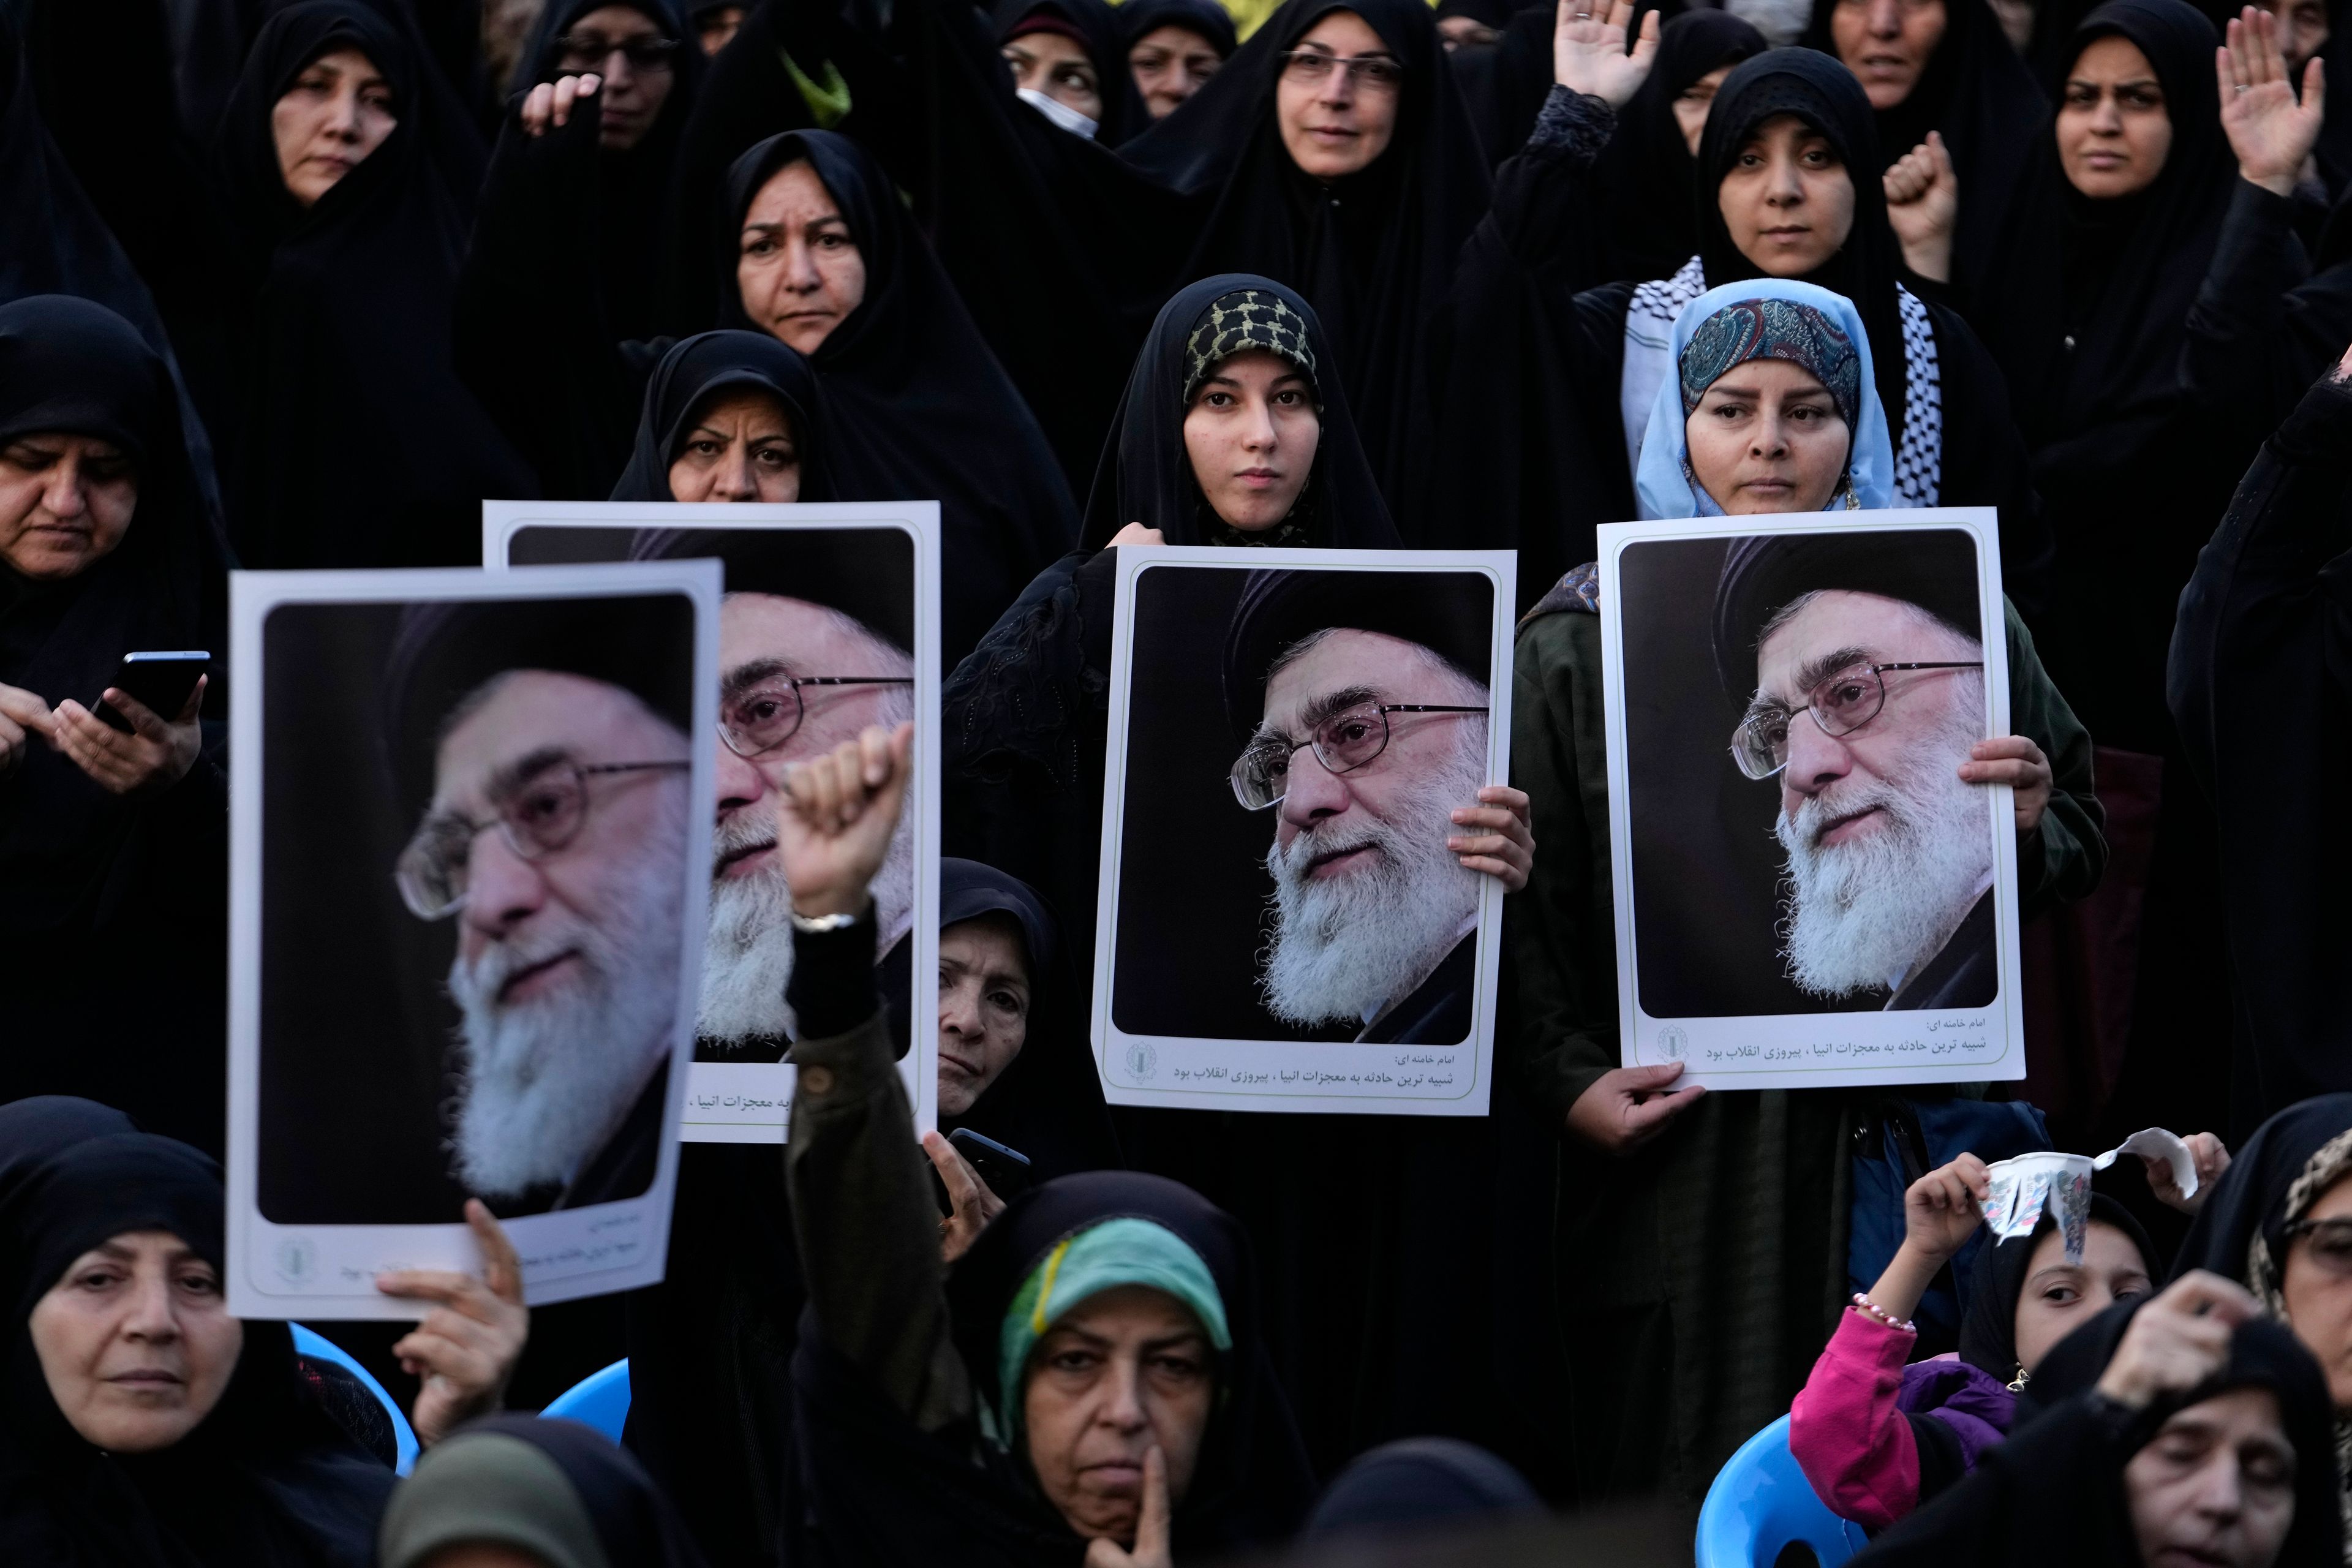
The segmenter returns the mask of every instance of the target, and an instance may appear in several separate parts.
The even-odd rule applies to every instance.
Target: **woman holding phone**
[[[126,321],[100,305],[65,296],[35,296],[0,307],[0,972],[40,983],[8,988],[9,1037],[27,1043],[72,1040],[74,1048],[10,1050],[0,1061],[0,1101],[41,1092],[79,1093],[129,1110],[144,1126],[217,1152],[221,1139],[227,818],[223,728],[202,721],[209,684],[199,677],[165,713],[120,689],[126,653],[223,648],[226,549],[202,501],[181,429],[175,387],[163,363]],[[135,986],[142,1006],[112,1002]]]

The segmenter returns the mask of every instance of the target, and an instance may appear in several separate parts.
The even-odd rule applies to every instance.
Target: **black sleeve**
[[[785,996],[794,1016],[796,1034],[804,1038],[846,1035],[880,1009],[882,1003],[874,978],[875,933],[870,907],[854,924],[833,931],[812,932],[793,928],[794,961]]]
[[[2313,279],[2294,226],[2294,203],[2242,179],[2238,182],[2205,278],[2188,317],[2181,371],[2186,386],[2205,408],[2230,420],[2251,445],[2287,416],[2312,381],[2340,355],[2352,335],[2352,266],[2337,267]]]
[[[1958,1433],[1950,1426],[1927,1414],[1904,1412],[1904,1417],[1911,1428],[1915,1440],[1918,1468],[1916,1504],[1923,1506],[1961,1480],[1969,1471]]]
[[[1939,500],[1946,505],[1990,505],[1998,509],[2003,589],[2030,626],[2040,626],[2048,604],[2055,562],[2055,541],[2032,479],[2029,450],[2015,421],[2005,378],[1978,336],[1957,311],[1930,303],[1941,380],[1945,425]]]
[[[454,344],[457,372],[540,478],[542,494],[552,500],[605,500],[627,458],[635,416],[603,297],[601,268],[602,199],[598,165],[598,114],[593,100],[539,138],[526,134],[511,104],[493,156],[455,305]]]
[[[995,779],[1021,761],[1037,765],[1065,787],[1074,783],[1079,760],[1071,754],[1070,739],[1081,716],[1108,710],[1109,610],[1113,595],[1104,562],[1116,563],[1113,551],[1072,552],[1042,572],[948,679],[942,696],[945,773],[958,779]]]
[[[2096,1500],[2113,1495],[2116,1475],[2128,1455],[2124,1434],[2130,1415],[2093,1394],[2069,1400],[1981,1456],[1975,1470],[1922,1506],[1852,1559],[1853,1568],[1961,1568],[1965,1565],[2020,1563],[2114,1563],[2116,1519]]]
[[[1603,100],[1555,85],[1546,99],[1534,129],[1523,148],[1497,170],[1491,210],[1482,223],[1514,260],[1551,285],[1571,293],[1609,281],[1600,218],[1602,209],[1592,178],[1596,162],[1616,130],[1618,114]]]

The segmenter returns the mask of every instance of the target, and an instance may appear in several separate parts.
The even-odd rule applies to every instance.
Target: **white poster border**
[[[545,567],[523,588],[512,575],[461,567],[363,571],[237,572],[231,574],[230,667],[240,673],[232,713],[230,1037],[226,1237],[228,1310],[241,1320],[418,1320],[427,1306],[378,1292],[376,1275],[398,1268],[441,1268],[481,1276],[479,1248],[461,1218],[432,1224],[279,1225],[261,1214],[258,1200],[263,802],[267,795],[265,621],[279,606],[604,597],[672,593],[688,596],[695,608],[693,799],[711,799],[717,701],[719,570],[710,561]],[[656,1285],[664,1274],[679,1152],[674,1128],[685,1100],[699,980],[711,847],[711,816],[688,815],[687,876],[667,1114],[653,1186],[635,1199],[511,1218],[504,1226],[521,1259],[525,1299],[533,1306]]]
[[[1627,547],[1646,542],[1771,535],[1953,531],[1967,532],[1976,542],[1989,735],[2011,733],[2006,623],[2000,579],[1998,513],[1992,508],[1924,508],[1634,521],[1601,525],[1598,531],[1605,727],[1622,1065],[1655,1067],[1680,1061],[1685,1069],[1674,1087],[1725,1089],[1916,1085],[2011,1080],[2025,1077],[2019,925],[2020,900],[2011,788],[1988,787],[1986,808],[1993,828],[1999,993],[1989,1008],[1661,1018],[1649,1015],[1639,1003],[1630,790],[1627,768],[1621,563]],[[1866,1066],[1811,1064],[1853,1061],[1857,1052],[1887,1059]],[[1951,1042],[1971,1033],[1981,1042],[1956,1047]]]
[[[1360,572],[1472,572],[1486,576],[1494,594],[1494,624],[1489,652],[1486,781],[1508,784],[1512,651],[1517,554],[1508,551],[1353,551],[1289,548],[1254,549],[1244,554],[1221,547],[1120,546],[1118,552],[1105,781],[1091,1036],[1105,1098],[1110,1104],[1255,1112],[1484,1117],[1487,1112],[1492,1085],[1503,889],[1493,878],[1481,878],[1472,1034],[1462,1044],[1448,1046],[1234,1040],[1129,1033],[1117,1026],[1112,1008],[1121,861],[1137,580],[1146,572],[1208,567],[1227,571],[1286,569]]]

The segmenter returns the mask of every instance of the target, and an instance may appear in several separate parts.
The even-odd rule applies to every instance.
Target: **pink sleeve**
[[[1836,1513],[1874,1531],[1885,1530],[1917,1507],[1919,1467],[1915,1436],[1897,1405],[1903,1370],[1916,1335],[1885,1326],[1851,1309],[1842,1313],[1836,1331],[1792,1405],[1790,1433],[1790,1452],[1823,1502]]]

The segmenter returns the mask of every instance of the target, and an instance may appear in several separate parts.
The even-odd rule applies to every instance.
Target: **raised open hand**
[[[1627,38],[1633,6],[1626,0],[1559,0],[1554,37],[1555,82],[1579,93],[1600,97],[1614,110],[1622,110],[1649,74],[1656,55],[1659,23],[1656,10],[1644,14],[1639,36],[1628,52]]]
[[[1888,168],[1882,178],[1889,221],[1902,247],[1906,264],[1915,275],[1938,282],[1948,282],[1958,206],[1958,179],[1940,132],[1930,130],[1927,140]]]
[[[2228,23],[2225,45],[2216,54],[2221,126],[2238,160],[2242,178],[2282,196],[2291,194],[2316,142],[2325,120],[2325,66],[2317,58],[2306,65],[2302,96],[2298,102],[2276,42],[2276,21],[2270,14],[2250,5]]]

